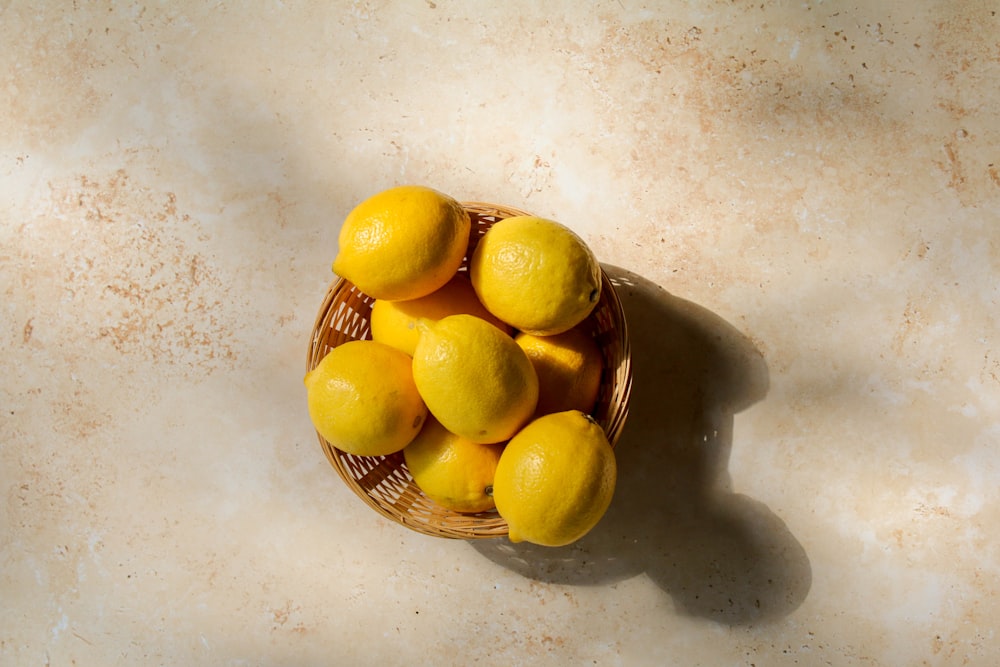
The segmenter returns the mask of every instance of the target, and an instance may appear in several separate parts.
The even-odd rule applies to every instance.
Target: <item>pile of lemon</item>
[[[579,326],[599,303],[602,271],[593,253],[577,234],[558,222],[531,216],[510,217],[496,222],[480,239],[464,273],[459,271],[470,241],[471,217],[455,199],[425,186],[400,186],[380,192],[353,208],[342,225],[333,271],[375,299],[370,320],[372,340],[350,341],[331,350],[305,378],[310,416],[318,432],[335,447],[355,455],[378,456],[402,451],[408,470],[423,494],[447,509],[470,514],[494,509],[508,522],[510,539],[557,547],[576,541],[591,530],[605,513],[613,495],[617,473],[614,452],[602,428],[590,417],[599,391],[602,362],[597,342]]]

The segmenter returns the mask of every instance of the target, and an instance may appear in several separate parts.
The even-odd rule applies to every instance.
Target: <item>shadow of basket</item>
[[[501,539],[471,543],[482,555],[524,576],[546,582],[585,585],[609,583],[644,573],[670,595],[678,612],[733,626],[785,616],[801,604],[811,585],[811,569],[805,551],[778,516],[762,503],[731,491],[727,469],[733,438],[734,415],[766,397],[770,381],[765,360],[753,343],[723,319],[694,303],[678,298],[640,276],[615,266],[605,266],[625,310],[631,339],[634,380],[629,417],[616,450],[620,468],[615,497],[605,517],[588,535],[572,545],[555,549]]]

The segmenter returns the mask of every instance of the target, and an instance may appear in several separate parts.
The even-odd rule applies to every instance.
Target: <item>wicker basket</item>
[[[336,448],[319,435],[320,443],[329,461],[351,489],[372,508],[384,516],[418,532],[433,536],[466,539],[500,537],[508,535],[507,523],[494,511],[474,514],[463,514],[444,509],[427,498],[414,483],[407,469],[401,452],[387,456],[369,457],[352,455]],[[628,335],[621,304],[608,277],[602,270],[602,293],[598,305],[584,323],[599,344],[604,366],[597,403],[592,414],[605,431],[612,445],[616,443],[627,416],[632,378]],[[335,347],[349,341],[370,338],[369,320],[373,299],[347,280],[337,279],[330,286],[319,310],[309,345],[307,371],[315,368],[326,354]],[[498,220],[528,213],[509,207],[467,201],[463,205],[473,221],[469,247],[460,272],[467,271],[468,260],[482,235]]]

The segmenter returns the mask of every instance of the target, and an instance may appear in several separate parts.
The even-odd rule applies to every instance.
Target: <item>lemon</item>
[[[539,380],[539,398],[535,413],[537,416],[574,409],[587,413],[591,412],[598,396],[603,365],[600,348],[593,338],[577,326],[565,332],[549,336],[519,333],[514,340],[526,353],[531,361]]]
[[[406,354],[382,343],[366,340],[347,342],[333,349],[304,378],[307,393],[308,411],[318,433],[335,447],[349,453],[362,456],[386,455],[402,450],[419,432],[427,415],[427,410],[412,379],[412,361]]]
[[[566,226],[554,221],[533,216],[516,216],[498,221],[481,238],[470,261],[470,274],[473,285],[481,301],[490,312],[516,329],[542,335],[549,335],[568,330],[586,318],[598,303],[601,287],[600,266],[594,254],[582,239]]]
[[[593,419],[579,411],[567,411],[538,417],[509,441],[502,454],[495,473],[493,493],[497,511],[508,523],[510,541],[516,542],[526,541],[545,546],[564,546],[581,538],[597,524],[609,506],[614,492],[617,470],[614,453],[603,430]]]
[[[413,299],[429,294],[444,285],[457,271],[467,250],[471,226],[470,216],[455,199],[428,187],[408,185],[391,188],[374,195],[359,204],[347,215],[339,234],[339,251],[333,263],[333,272],[353,283],[363,292],[376,299],[397,300]]]
[[[417,388],[432,415],[449,431],[479,443],[496,443],[510,438],[534,413],[538,396],[538,379],[528,357],[512,338],[488,322],[472,315],[461,314],[444,317],[422,334],[415,348],[413,359],[413,376]]]
[[[479,444],[447,431],[438,421],[430,417],[416,438],[404,448],[403,453],[406,464],[417,486],[432,500],[443,507],[457,512],[472,513],[487,511],[493,509],[492,488],[496,467],[503,449],[503,444]]]
[[[424,297],[403,301],[376,300],[373,305],[370,320],[372,339],[388,344],[412,356],[422,329],[426,328],[446,316],[457,314],[470,314],[489,321],[509,335],[513,332],[511,327],[493,316],[479,301],[469,279],[459,274],[455,276],[441,288]]]

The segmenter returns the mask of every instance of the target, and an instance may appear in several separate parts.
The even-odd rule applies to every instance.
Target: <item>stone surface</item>
[[[431,2],[82,3],[4,1],[0,9],[0,278],[4,372],[0,400],[0,665],[596,664],[601,665],[992,665],[1000,662],[1000,561],[998,281],[1000,270],[1000,6],[988,1],[848,3]],[[619,445],[620,488],[607,518],[580,543],[556,551],[495,541],[469,543],[425,537],[379,518],[345,487],[324,458],[307,417],[302,379],[309,330],[327,284],[340,220],[364,196],[398,183],[425,183],[462,199],[499,202],[563,221],[585,237],[616,280],[629,318],[636,369],[631,416]]]

